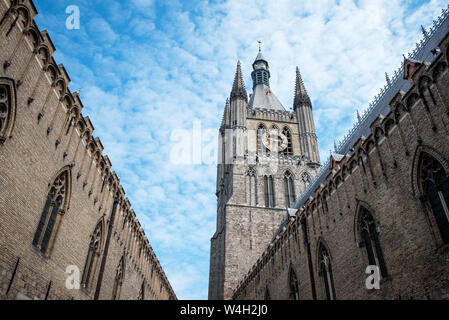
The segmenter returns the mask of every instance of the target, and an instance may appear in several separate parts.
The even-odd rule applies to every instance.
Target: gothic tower
[[[260,50],[252,66],[252,94],[248,97],[243,78],[240,61],[238,63],[230,97],[226,102],[221,126],[219,132],[219,156],[217,170],[217,229],[211,240],[209,299],[230,299],[234,289],[270,243],[279,227],[286,213],[286,209],[292,207],[295,200],[305,189],[320,167],[317,142],[312,113],[312,105],[298,70],[293,112],[286,111],[282,104],[272,91],[270,85],[270,66]]]

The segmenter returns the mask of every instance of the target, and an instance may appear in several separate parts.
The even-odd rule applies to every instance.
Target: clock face
[[[276,130],[273,130],[268,133],[265,133],[262,138],[263,145],[268,149],[273,152],[281,152],[285,150],[288,146],[288,139],[284,134],[280,133]]]

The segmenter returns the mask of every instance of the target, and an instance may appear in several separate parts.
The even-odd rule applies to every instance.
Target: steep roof
[[[254,108],[269,109],[273,109],[277,111],[286,111],[282,104],[268,86],[262,84],[258,84],[254,89],[254,91],[251,97],[248,105]]]

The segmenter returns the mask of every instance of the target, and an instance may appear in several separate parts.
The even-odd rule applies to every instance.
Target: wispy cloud
[[[165,1],[150,0],[110,1],[58,1],[41,0],[37,3],[40,14],[37,19],[41,27],[49,30],[57,48],[56,59],[66,65],[72,79],[71,89],[80,89],[85,106],[84,114],[90,117],[121,180],[155,250],[179,298],[184,299],[206,299],[209,273],[209,241],[215,229],[216,204],[215,189],[216,165],[173,165],[169,160],[172,147],[170,136],[174,129],[192,129],[194,119],[201,120],[204,128],[218,129],[225,100],[230,91],[237,59],[242,60],[245,79],[249,92],[251,65],[257,53],[257,39],[264,40],[263,50],[271,66],[271,87],[287,109],[292,107],[295,67],[299,66],[313,103],[322,159],[326,158],[335,138],[342,137],[351,126],[356,110],[363,110],[385,82],[384,72],[392,72],[399,67],[402,53],[411,50],[420,37],[420,25],[428,26],[447,4],[445,0],[415,1],[381,0],[299,1],[289,0]],[[65,30],[65,6],[77,4],[81,10],[81,30]]]

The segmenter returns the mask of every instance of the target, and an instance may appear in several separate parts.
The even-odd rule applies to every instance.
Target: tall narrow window
[[[444,244],[449,244],[449,179],[442,165],[433,157],[426,153],[422,153],[420,160],[420,166],[419,177],[421,186],[425,199],[431,208],[439,231]]]
[[[304,173],[303,174],[301,178],[301,184],[302,186],[301,191],[304,192],[307,188],[311,181],[311,179],[309,175],[310,174]]]
[[[256,171],[254,168],[250,168],[247,173],[246,177],[247,181],[247,188],[246,192],[248,204],[251,205],[256,205],[258,204],[257,193],[257,176]]]
[[[69,181],[70,177],[69,170],[65,170],[61,173],[60,173],[53,183],[48,193],[44,207],[33,241],[33,245],[37,247],[45,256],[49,257],[59,226],[60,222],[68,206],[68,192],[70,185]]]
[[[5,78],[0,78],[0,145],[4,143],[8,138],[11,134],[12,128],[14,123],[16,106],[15,105],[15,97],[14,84],[12,80]]]
[[[284,175],[285,198],[286,208],[291,208],[296,200],[295,189],[294,181],[293,176],[290,171],[287,171]]]
[[[296,274],[293,268],[291,267],[290,266],[289,279],[290,295],[293,300],[299,300],[299,286]]]
[[[292,137],[292,135],[290,129],[287,127],[285,127],[282,133],[286,136],[288,141],[288,145],[286,149],[283,152],[284,155],[291,156],[293,155]]]
[[[270,207],[272,208],[276,206],[275,199],[275,189],[274,180],[272,176],[264,176],[264,187],[265,201],[266,207]]]
[[[319,255],[319,275],[322,279],[322,282],[324,285],[326,297],[327,300],[335,300],[335,291],[334,287],[332,267],[330,257],[328,252],[324,245],[320,244]]]
[[[92,283],[95,277],[95,273],[97,265],[100,255],[102,246],[103,230],[103,224],[101,220],[97,225],[93,234],[89,245],[89,249],[85,264],[81,285],[90,292],[91,286],[92,288]]]
[[[366,209],[362,207],[361,210],[360,225],[362,244],[366,249],[369,265],[374,265],[378,266],[381,272],[381,277],[387,277],[387,271],[380,244],[378,234],[377,228],[374,220],[371,214]]]
[[[264,154],[268,153],[268,149],[264,146],[263,142],[263,138],[266,134],[267,132],[266,128],[263,124],[259,125],[257,135],[257,144],[258,150],[257,148],[258,154]]]
[[[113,300],[119,300],[120,298],[120,294],[123,281],[124,277],[125,267],[124,261],[124,257],[122,257],[117,268],[116,273],[114,285],[113,290]]]

